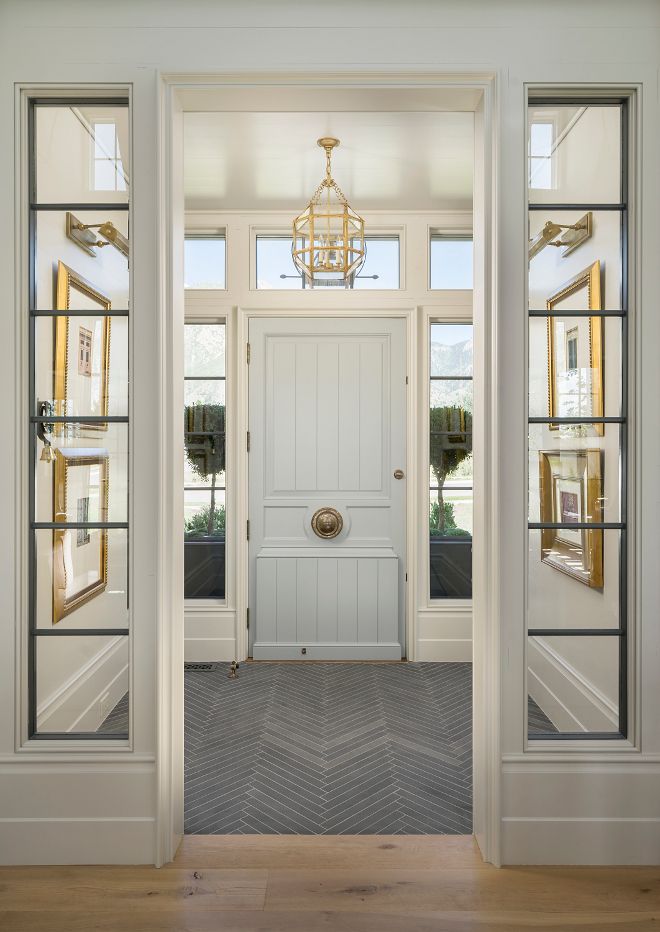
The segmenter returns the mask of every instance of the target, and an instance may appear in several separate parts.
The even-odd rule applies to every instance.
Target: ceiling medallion
[[[351,287],[355,276],[363,266],[366,256],[364,221],[349,205],[344,195],[332,177],[331,168],[332,149],[339,145],[339,140],[332,137],[322,137],[316,142],[326,151],[326,173],[306,208],[293,222],[292,256],[294,264],[304,277],[306,287],[327,286]]]

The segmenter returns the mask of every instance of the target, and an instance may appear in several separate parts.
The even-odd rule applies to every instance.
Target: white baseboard
[[[0,819],[0,864],[7,865],[104,864],[154,864],[154,840],[155,820],[148,817],[114,818],[34,818]]]
[[[569,818],[504,818],[501,825],[502,863],[506,865],[538,864],[546,865],[660,865],[660,818]]]
[[[418,611],[415,660],[419,662],[472,662],[472,604],[449,603],[445,606],[439,606],[430,610]]]
[[[417,648],[416,661],[421,662],[472,662],[472,639],[448,639],[438,638],[432,639],[417,640]]]
[[[44,732],[95,732],[107,715],[126,693],[128,680],[128,660],[126,639],[118,635],[102,647],[86,664],[40,704],[37,710],[38,728]]]
[[[184,660],[189,661],[223,661],[242,660],[236,654],[236,613],[223,607],[203,606],[195,606],[188,603],[185,608],[184,623]]]
[[[607,732],[616,731],[618,727],[618,717],[616,708],[598,689],[569,664],[541,638],[529,639],[528,652],[528,690],[531,697],[559,730],[569,732]]]

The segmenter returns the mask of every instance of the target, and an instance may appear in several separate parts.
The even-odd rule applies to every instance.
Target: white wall
[[[657,364],[660,237],[657,212],[650,208],[632,218],[640,247],[635,259],[637,311],[635,379],[641,432],[634,436],[638,498],[634,543],[638,558],[632,597],[638,627],[632,650],[634,728],[627,746],[526,749],[524,733],[524,609],[526,427],[525,414],[525,83],[638,86],[643,133],[636,138],[643,161],[636,180],[645,205],[658,204],[658,35],[660,12],[654,0],[604,1],[597,7],[566,2],[513,2],[381,3],[375,19],[373,4],[335,3],[331,26],[325,9],[295,4],[151,3],[120,0],[111,10],[75,0],[60,5],[37,0],[8,0],[1,8],[0,113],[5,129],[15,122],[14,82],[131,84],[134,104],[134,318],[134,342],[144,353],[133,379],[134,462],[132,519],[134,552],[139,555],[131,580],[134,619],[134,713],[131,750],[39,748],[19,749],[22,693],[16,660],[25,608],[23,567],[24,479],[20,460],[10,454],[0,462],[0,480],[7,531],[1,540],[0,719],[0,855],[4,861],[152,861],[171,851],[162,790],[177,780],[175,766],[155,767],[156,747],[168,748],[167,728],[156,731],[156,708],[165,718],[162,666],[167,653],[158,621],[167,615],[163,549],[154,539],[167,521],[159,512],[158,485],[168,468],[160,456],[160,363],[167,323],[158,317],[159,182],[159,72],[280,72],[405,73],[407,85],[424,79],[409,75],[444,70],[495,73],[495,155],[493,179],[498,208],[494,255],[494,311],[490,322],[496,337],[495,378],[488,400],[496,429],[491,456],[497,482],[487,520],[492,540],[490,598],[480,622],[492,635],[477,659],[486,676],[479,688],[477,721],[498,726],[479,741],[477,829],[489,858],[506,862],[652,862],[658,859],[660,815],[657,790],[660,750],[657,605],[660,601],[657,528],[660,522],[656,465],[660,460],[659,433],[648,428],[657,417],[660,377]],[[5,131],[0,146],[0,272],[4,284],[4,341],[15,350],[0,371],[0,393],[12,413],[9,449],[22,450],[25,396],[23,307],[13,281],[21,268],[15,247],[14,138]],[[488,761],[499,755],[486,789],[479,783]]]

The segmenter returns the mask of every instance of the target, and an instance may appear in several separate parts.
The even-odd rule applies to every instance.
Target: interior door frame
[[[415,585],[410,572],[415,555],[416,528],[414,520],[414,507],[417,485],[414,467],[414,453],[417,441],[416,421],[414,408],[415,394],[411,376],[416,370],[415,308],[405,307],[385,310],[374,306],[356,310],[330,308],[321,310],[312,308],[291,310],[239,307],[237,315],[237,342],[233,350],[237,360],[236,437],[246,439],[249,423],[249,367],[246,350],[251,320],[268,318],[303,319],[355,319],[360,317],[370,319],[404,319],[406,324],[406,342],[405,355],[408,386],[406,401],[406,488],[405,555],[408,579],[404,601],[404,623],[405,641],[403,648],[407,659],[414,659],[416,639]],[[248,657],[249,641],[247,623],[250,583],[250,568],[247,523],[249,512],[249,456],[246,442],[238,442],[236,470],[239,492],[235,499],[236,525],[238,532],[236,559],[237,587],[236,611],[237,625],[236,635],[237,653],[242,660]]]
[[[172,514],[172,503],[180,500],[179,470],[170,466],[183,453],[180,415],[184,390],[171,375],[177,371],[183,350],[184,293],[183,282],[184,199],[183,194],[183,112],[190,108],[185,94],[208,87],[265,86],[387,87],[395,90],[429,88],[439,94],[472,92],[475,118],[474,235],[475,415],[473,440],[475,452],[475,511],[473,555],[473,687],[474,833],[485,861],[501,864],[502,762],[501,705],[501,637],[502,629],[499,542],[501,506],[498,469],[501,391],[498,381],[498,339],[502,339],[500,284],[497,273],[501,245],[498,234],[504,207],[499,199],[500,177],[499,153],[502,143],[498,70],[453,67],[444,71],[423,66],[418,69],[319,71],[196,74],[160,73],[157,241],[160,367],[158,385],[162,402],[158,417],[159,459],[158,493],[162,520],[157,569],[156,714],[156,797],[154,859],[158,866],[173,859],[183,834],[183,595],[175,583],[183,574],[183,516]],[[247,569],[244,546],[238,548],[238,593],[244,613]],[[244,349],[247,317],[264,312],[242,307],[238,312],[237,345]],[[409,638],[414,634],[413,589],[409,582],[406,605]],[[245,516],[248,497],[244,488],[237,493],[235,508]],[[408,534],[408,571],[416,560],[415,535]],[[407,469],[417,450],[415,443],[409,443]],[[245,454],[238,443],[239,466],[245,471]],[[241,396],[245,399],[245,373],[239,373]],[[414,503],[407,499],[407,520],[412,516]],[[411,418],[407,429],[414,432],[416,420]],[[238,413],[245,431],[245,410]],[[416,343],[411,337],[409,354]]]

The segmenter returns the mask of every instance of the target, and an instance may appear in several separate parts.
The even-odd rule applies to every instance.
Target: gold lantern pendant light
[[[356,275],[363,266],[366,256],[364,221],[349,205],[344,195],[332,177],[331,166],[331,151],[339,145],[339,140],[330,136],[318,139],[318,145],[326,151],[326,175],[319,185],[305,210],[293,222],[292,256],[294,264],[305,278],[305,283],[307,287],[328,286],[351,287]]]

